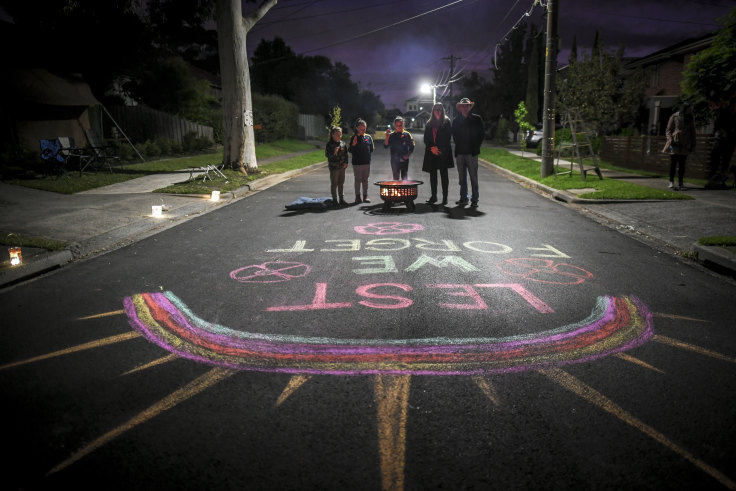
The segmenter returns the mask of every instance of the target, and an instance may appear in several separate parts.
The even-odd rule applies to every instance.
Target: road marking
[[[296,375],[292,376],[286,387],[284,389],[278,399],[275,405],[278,406],[280,405],[292,394],[302,385],[308,381],[312,377],[305,375]]]
[[[141,336],[137,331],[133,331],[86,343],[36,357],[0,366],[0,370],[1,370],[52,358],[72,353],[95,348],[140,337]]]
[[[680,320],[684,320],[698,322],[709,322],[711,321],[684,316],[656,312],[651,314],[656,317],[666,318]]]
[[[568,373],[558,368],[540,370],[540,373],[561,386],[581,397],[590,403],[609,413],[642,432],[689,461],[725,486],[730,489],[736,489],[736,483],[718,470],[707,464],[685,449],[681,447],[662,434],[633,416],[615,403],[594,389]]]
[[[172,354],[168,355],[152,361],[146,364],[135,368],[123,373],[122,376],[128,375],[136,372],[145,370],[160,365],[179,359],[179,356]]]
[[[391,375],[376,375],[375,380],[375,400],[377,407],[378,433],[378,439],[382,478],[382,490],[387,491],[400,491],[404,489],[404,478],[406,439],[406,426],[410,376],[406,375],[395,376]]]
[[[106,317],[110,316],[119,315],[125,314],[125,309],[120,309],[122,310],[118,310],[97,314],[79,318],[76,320],[87,320]]]
[[[733,363],[736,363],[736,358],[731,357],[705,348],[679,341],[675,339],[660,335],[655,334],[652,338],[652,340],[675,347],[688,350],[711,357]]]
[[[473,376],[472,379],[478,386],[487,398],[496,406],[500,406],[500,401],[495,390],[495,388],[489,378],[480,376]]]
[[[621,359],[638,365],[657,372],[662,374],[666,373],[662,370],[657,368],[639,359],[625,353],[618,353],[613,355]]]
[[[47,475],[53,474],[67,467],[93,452],[115,438],[169,409],[212,386],[222,380],[238,372],[237,371],[220,367],[216,367],[185,386],[177,390],[120,426],[99,437],[50,470]]]

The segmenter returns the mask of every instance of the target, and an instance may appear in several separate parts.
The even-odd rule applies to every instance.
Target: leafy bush
[[[261,130],[255,130],[255,135],[258,142],[262,143],[295,137],[298,130],[297,122],[299,110],[296,105],[279,96],[273,95],[262,95],[253,93],[254,119],[254,123],[261,126]]]

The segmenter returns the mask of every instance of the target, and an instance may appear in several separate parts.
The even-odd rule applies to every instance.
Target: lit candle
[[[215,202],[220,200],[220,191],[218,190],[213,190],[211,194],[211,201]]]
[[[10,260],[10,265],[15,266],[22,264],[22,256],[20,247],[12,247],[8,249]]]
[[[161,205],[153,205],[152,208],[152,216],[155,217],[162,217],[163,206]]]

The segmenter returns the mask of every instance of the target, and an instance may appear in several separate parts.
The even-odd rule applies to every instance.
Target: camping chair
[[[94,158],[94,164],[97,169],[99,169],[106,166],[111,173],[113,172],[111,162],[121,166],[122,168],[122,163],[120,157],[112,155],[108,152],[111,147],[103,145],[95,133],[90,129],[84,128],[84,132],[88,142],[90,151]]]
[[[64,159],[66,167],[70,160],[76,160],[79,167],[80,176],[87,166],[93,162],[95,157],[83,149],[77,148],[72,137],[59,137],[55,140],[59,141],[60,147],[59,153]]]
[[[50,172],[56,175],[63,175],[66,171],[66,158],[60,154],[61,144],[58,139],[40,139],[40,145],[41,151],[40,155],[41,159],[47,162]]]

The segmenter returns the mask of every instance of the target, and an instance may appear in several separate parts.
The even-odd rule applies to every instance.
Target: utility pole
[[[452,54],[448,57],[443,58],[443,60],[450,60],[450,79],[452,80],[455,71],[454,67],[454,63],[457,59],[458,61],[462,59],[461,57],[457,57]],[[450,114],[450,119],[454,119],[454,108],[453,87],[452,82],[449,83],[450,92],[449,96],[450,102],[449,106]]]
[[[542,179],[554,173],[554,146],[555,124],[555,92],[558,39],[557,27],[558,23],[558,8],[559,0],[547,0],[547,24],[545,74],[543,101],[543,130],[541,175]]]

